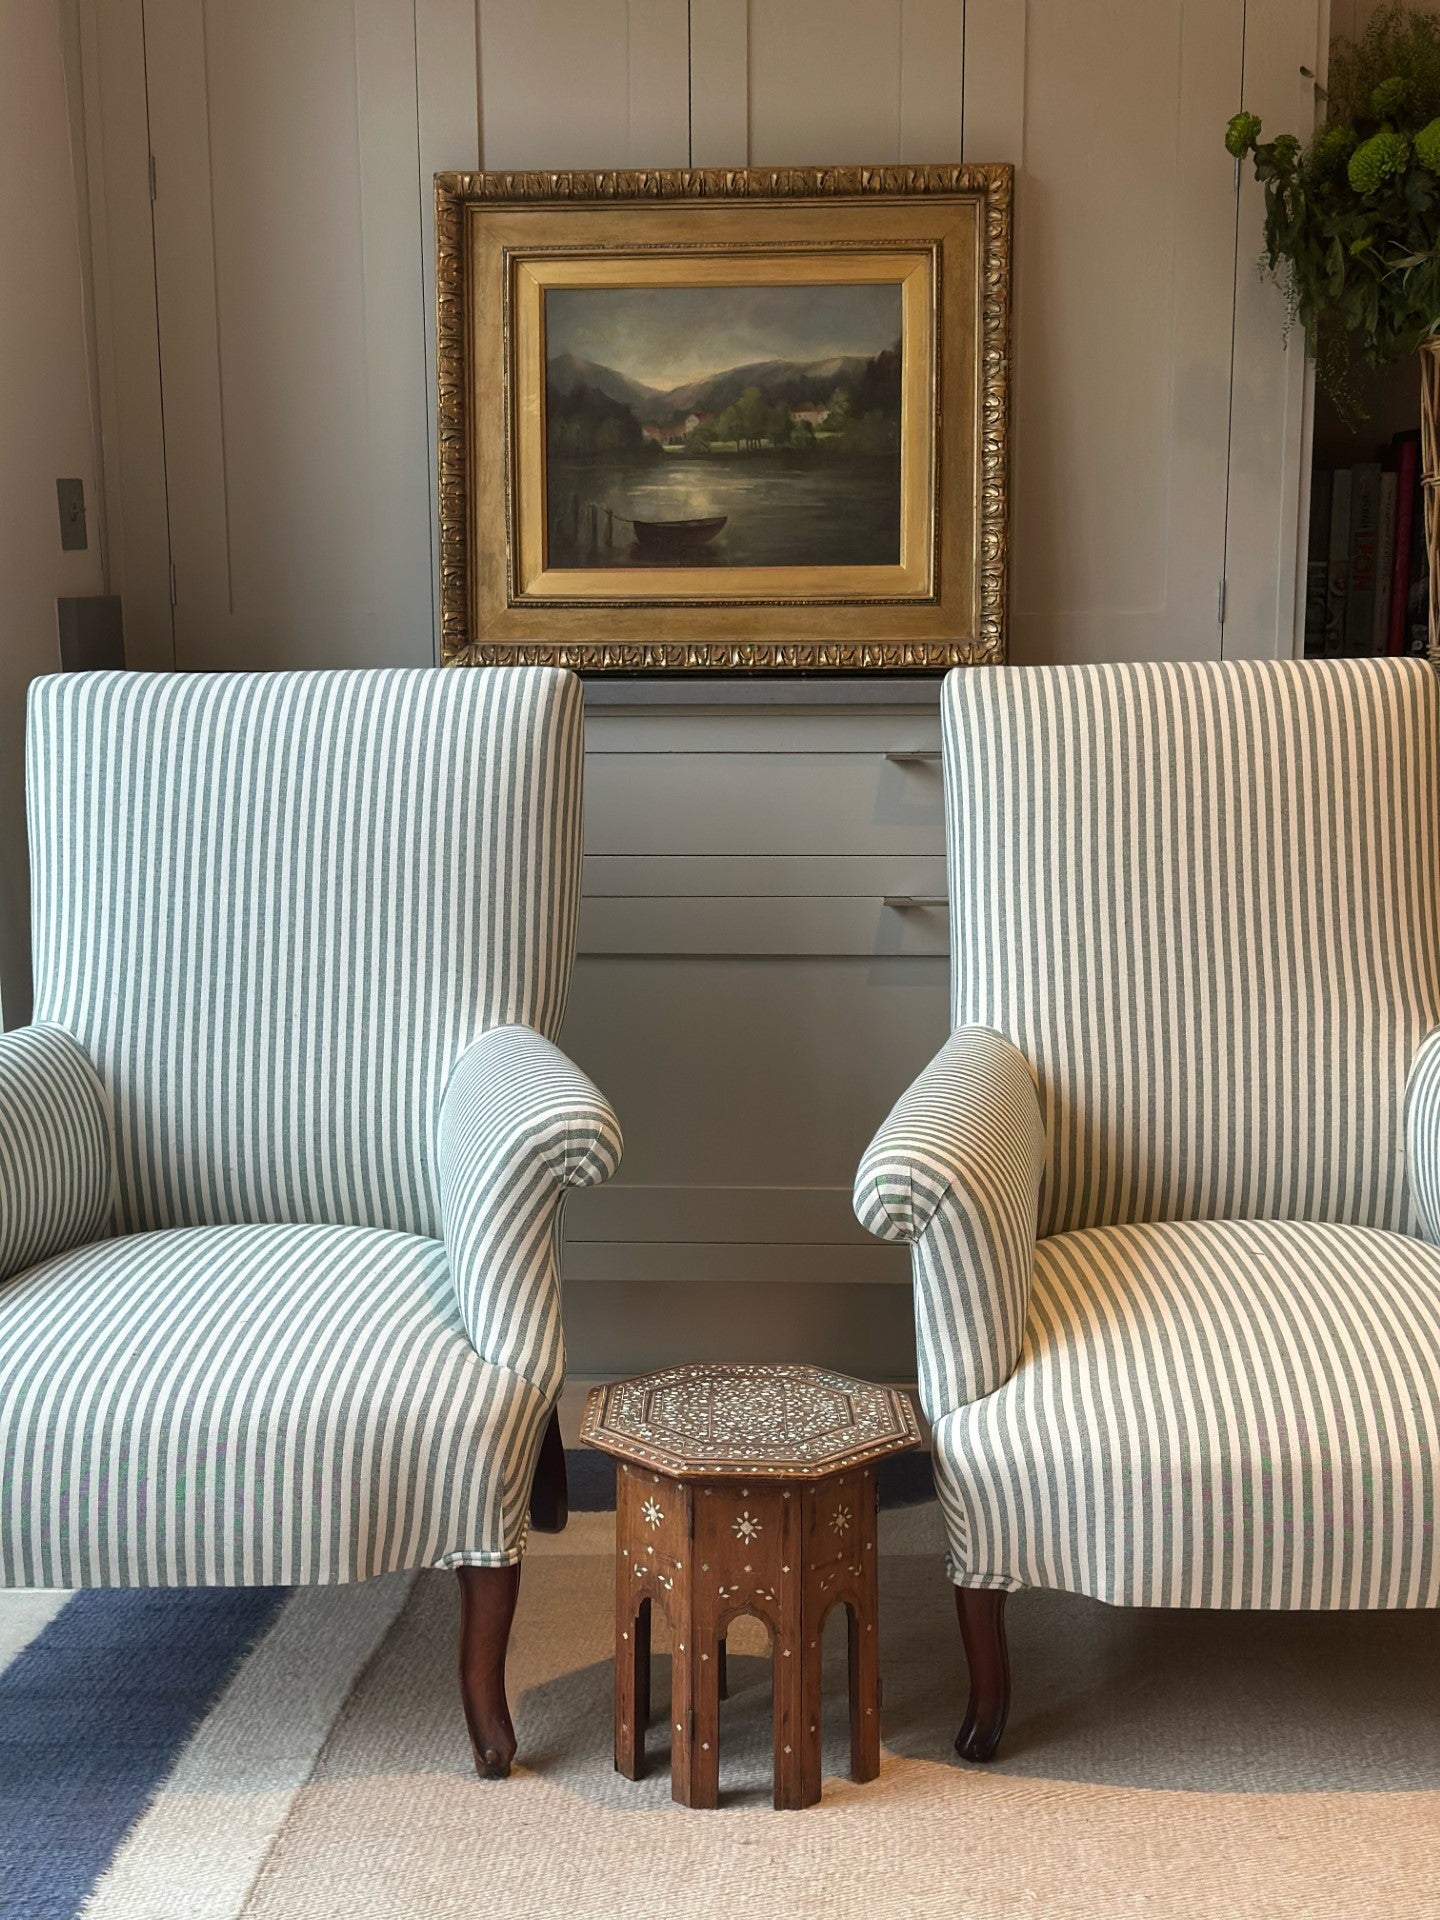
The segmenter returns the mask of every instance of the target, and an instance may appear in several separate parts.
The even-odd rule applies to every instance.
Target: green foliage
[[[1381,82],[1372,92],[1370,103],[1371,117],[1382,122],[1393,121],[1405,113],[1410,102],[1411,84],[1405,76],[1396,74]]]
[[[1259,117],[1243,111],[1232,117],[1228,124],[1225,140],[1226,150],[1237,160],[1242,158],[1257,142],[1262,127]]]
[[[714,423],[713,438],[716,442],[734,444],[738,449],[751,450],[759,448],[775,433],[783,432],[788,437],[789,414],[786,408],[776,409],[768,405],[757,387],[752,386],[745,389],[734,403],[722,411]]]
[[[856,371],[848,374],[830,391],[826,414],[818,434],[809,422],[796,420],[793,409],[804,400],[786,399],[769,400],[754,386],[747,388],[705,428],[698,428],[686,443],[697,450],[728,448],[744,452],[774,450],[833,458],[868,457],[893,454],[899,444],[901,358],[898,344],[871,357]]]
[[[1365,359],[1378,368],[1412,351],[1424,337],[1440,331],[1440,15],[1411,11],[1397,0],[1378,9],[1359,42],[1338,42],[1333,50],[1326,118],[1306,149],[1294,134],[1263,142],[1258,117],[1242,112],[1230,120],[1224,144],[1237,159],[1249,154],[1264,192],[1266,265],[1284,281],[1292,313],[1303,325],[1321,380],[1342,411],[1354,419],[1359,410],[1346,380],[1347,336],[1357,336]]]
[[[1347,167],[1347,179],[1353,190],[1360,194],[1375,194],[1387,181],[1402,175],[1409,160],[1411,144],[1405,135],[1385,126],[1362,142],[1351,155]]]
[[[581,382],[566,394],[550,393],[547,400],[547,433],[551,456],[575,458],[646,458],[655,451],[645,438],[639,421],[629,407]]]

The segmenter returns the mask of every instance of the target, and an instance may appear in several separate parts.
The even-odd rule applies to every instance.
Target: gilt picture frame
[[[555,664],[598,673],[927,671],[1005,657],[1012,169],[969,165],[918,167],[436,175],[438,471],[442,657],[447,664]]]

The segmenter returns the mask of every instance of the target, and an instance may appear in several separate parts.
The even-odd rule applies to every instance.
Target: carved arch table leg
[[[1010,1697],[1010,1675],[1004,1622],[1005,1590],[956,1587],[956,1606],[969,1669],[970,1689],[966,1714],[954,1746],[961,1757],[977,1762],[989,1761],[996,1751],[1008,1717]]]
[[[818,1625],[811,1633],[803,1619],[799,1632],[791,1636],[776,1635],[774,1650],[774,1772],[773,1805],[778,1811],[808,1808],[820,1801],[822,1780],[820,1635]]]
[[[881,1691],[876,1623],[878,1609],[872,1592],[867,1605],[858,1609],[854,1604],[847,1605],[851,1779],[860,1783],[872,1781],[879,1775],[881,1746],[879,1710]]]
[[[692,1610],[687,1628],[677,1628],[672,1669],[672,1709],[677,1719],[671,1734],[672,1774],[672,1798],[679,1804],[698,1809],[715,1809],[719,1804],[719,1732],[718,1661],[714,1658],[715,1638],[705,1645],[705,1629]]]
[[[624,1587],[620,1593],[627,1609],[618,1616],[615,1670],[615,1768],[625,1777],[636,1781],[645,1773],[645,1736],[650,1717],[651,1647],[652,1602],[648,1596],[637,1601]]]
[[[462,1699],[477,1770],[483,1778],[506,1778],[517,1746],[505,1691],[505,1665],[509,1635],[518,1593],[521,1569],[519,1563],[502,1568],[462,1567],[457,1570],[461,1591],[461,1622],[459,1670]]]

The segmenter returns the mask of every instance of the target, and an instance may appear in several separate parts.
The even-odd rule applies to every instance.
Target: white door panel
[[[420,239],[414,9],[384,0],[308,0],[304,8],[270,0],[230,8],[210,0],[149,0],[146,37],[152,143],[156,158],[155,247],[178,665],[192,669],[430,662],[433,656],[425,279]]]

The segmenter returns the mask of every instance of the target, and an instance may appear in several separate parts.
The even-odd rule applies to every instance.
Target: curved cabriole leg
[[[1004,1623],[1005,1591],[957,1587],[955,1594],[958,1617],[969,1669],[970,1691],[966,1714],[955,1743],[956,1752],[968,1761],[985,1762],[993,1757],[1005,1728],[1010,1699],[1010,1675]]]
[[[505,1693],[505,1661],[520,1579],[520,1564],[495,1568],[462,1567],[457,1570],[461,1591],[461,1622],[459,1670],[462,1699],[477,1770],[484,1779],[507,1778],[517,1745]]]

